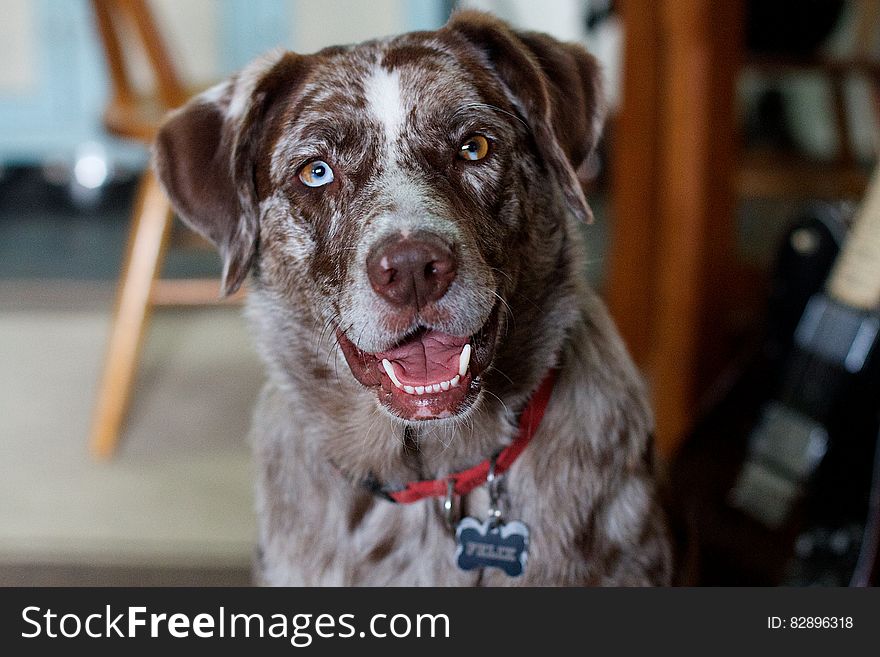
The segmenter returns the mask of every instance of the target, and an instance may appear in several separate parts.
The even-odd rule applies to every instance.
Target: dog
[[[267,375],[250,433],[259,475],[256,489],[259,535],[254,579],[264,585],[573,585],[666,585],[671,579],[671,553],[652,468],[652,417],[642,382],[603,305],[584,280],[585,253],[579,225],[592,218],[576,171],[597,144],[604,114],[599,66],[583,48],[538,33],[518,32],[492,15],[461,11],[440,29],[322,50],[314,55],[273,52],[169,115],[154,144],[154,168],[180,217],[216,245],[224,263],[222,287],[227,295],[249,280],[246,310]]]

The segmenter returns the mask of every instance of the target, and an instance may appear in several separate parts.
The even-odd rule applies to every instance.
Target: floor
[[[104,347],[132,192],[130,181],[111,188],[100,206],[86,209],[71,207],[63,191],[46,186],[36,171],[16,172],[0,184],[0,585],[155,584],[247,584],[255,533],[250,455],[246,437],[251,409],[263,376],[238,308],[160,310],[154,315],[119,453],[109,463],[95,463],[85,449],[90,417]],[[168,269],[201,274],[218,266],[212,253],[174,248]]]

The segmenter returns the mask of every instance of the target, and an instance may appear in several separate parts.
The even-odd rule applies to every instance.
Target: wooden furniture
[[[131,397],[143,340],[152,308],[158,305],[198,304],[217,301],[219,286],[216,280],[160,280],[159,276],[172,224],[171,206],[152,171],[148,168],[141,178],[132,217],[127,250],[119,283],[104,367],[99,386],[89,442],[91,453],[98,458],[108,458],[114,454]],[[145,0],[92,0],[92,6],[111,79],[112,93],[104,115],[104,125],[111,134],[150,144],[166,112],[184,102],[192,94],[183,86]],[[143,54],[154,82],[154,88],[150,94],[140,93],[134,85],[130,71],[130,56],[136,47]]]
[[[864,56],[880,19],[880,3],[858,0],[857,45],[852,57],[843,61],[788,61],[777,58],[746,58],[743,46],[744,0],[659,0],[650,3],[623,0],[618,4],[625,28],[622,106],[614,126],[612,185],[613,220],[606,294],[608,305],[634,357],[647,376],[656,414],[658,448],[661,456],[670,457],[697,417],[699,402],[731,356],[730,313],[754,279],[734,258],[735,210],[738,197],[809,198],[859,196],[867,186],[868,170],[856,162],[851,151],[843,89],[843,79],[856,71],[880,81],[880,65]],[[831,84],[841,153],[833,163],[816,164],[773,153],[742,152],[734,113],[736,81],[744,65],[769,76],[800,71],[820,72]]]
[[[875,0],[850,0],[854,28],[848,54],[834,58],[820,55],[804,58],[769,56],[750,56],[743,63],[744,68],[765,79],[781,79],[793,75],[813,74],[826,80],[832,94],[833,116],[838,152],[833,162],[810,162],[794,157],[762,152],[745,152],[736,174],[735,187],[739,196],[746,198],[788,197],[837,198],[842,196],[860,198],[867,188],[871,173],[870,168],[857,161],[853,149],[845,84],[852,76],[857,75],[872,83],[875,92],[880,79],[880,63],[872,51],[880,24],[880,4]],[[880,141],[875,137],[874,150],[880,152]]]
[[[733,230],[734,198],[730,182],[735,162],[734,87],[740,49],[742,3],[705,0],[661,0],[649,3],[627,0],[619,4],[625,28],[622,106],[614,128],[612,184],[613,220],[606,299],[633,356],[646,373],[655,407],[657,444],[661,455],[669,456],[690,422],[702,380],[700,373],[711,367],[718,356],[706,347],[716,338],[713,318],[726,295]]]

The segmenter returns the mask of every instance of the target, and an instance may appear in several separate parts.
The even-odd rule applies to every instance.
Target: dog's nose
[[[420,308],[443,297],[456,275],[457,266],[453,251],[440,240],[430,235],[418,235],[385,241],[372,251],[367,260],[367,271],[370,282],[376,293],[394,305],[403,307],[410,306]]]

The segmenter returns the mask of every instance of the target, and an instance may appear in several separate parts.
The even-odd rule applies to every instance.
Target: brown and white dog
[[[155,168],[181,217],[216,244],[224,260],[224,291],[233,292],[250,276],[247,310],[269,376],[255,413],[252,437],[259,473],[257,492],[260,528],[257,578],[261,583],[303,585],[645,585],[670,583],[670,554],[651,470],[651,417],[642,384],[600,300],[586,287],[579,225],[591,216],[575,172],[596,143],[602,120],[600,77],[595,60],[581,48],[540,34],[516,32],[490,15],[461,12],[441,29],[299,55],[284,51],[262,59],[170,115],[155,144]],[[497,569],[459,570],[442,497],[403,505],[381,499],[363,483],[393,489],[414,481],[445,478],[483,462],[515,439],[518,417],[549,370],[558,372],[546,414],[531,442],[504,475],[500,505],[505,519],[520,520],[531,530],[525,575],[514,579]],[[490,501],[485,484],[462,496],[452,495],[455,516],[486,517]]]

